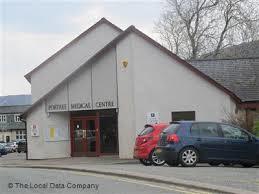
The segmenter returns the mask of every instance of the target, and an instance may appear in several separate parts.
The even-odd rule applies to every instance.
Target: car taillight
[[[180,137],[175,134],[171,134],[167,136],[167,141],[170,142],[178,143],[180,139],[178,138]]]

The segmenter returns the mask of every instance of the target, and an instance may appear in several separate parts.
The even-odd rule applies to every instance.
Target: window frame
[[[14,122],[23,122],[21,121],[19,116],[21,115],[19,114],[14,114]],[[19,118],[18,120],[16,119]]]
[[[220,129],[220,124],[215,122],[196,122],[192,123],[192,124],[190,128],[190,133],[192,137],[207,138],[223,138],[223,134],[221,128]],[[218,136],[202,136],[201,134],[200,127],[199,128],[198,133],[199,134],[194,136],[192,133],[192,129],[193,125],[198,125],[198,126],[202,124],[215,124],[217,128],[216,128]]]
[[[23,137],[27,137],[27,133],[26,130],[16,130],[16,135],[15,133],[16,137],[16,140],[22,140],[27,139]]]
[[[0,114],[0,123],[7,123],[7,115],[5,114]]]
[[[172,111],[171,114],[171,120],[172,122],[185,121],[195,121],[196,119],[196,111],[192,110],[194,111]],[[193,119],[188,119],[174,120],[174,116],[172,115],[177,114],[186,114],[184,113],[189,114],[193,114],[190,116],[193,116]]]
[[[248,132],[241,128],[237,126],[225,123],[220,123],[219,126],[220,130],[222,134],[222,138],[230,140],[241,141],[246,141],[244,142],[250,141],[252,137],[251,136]],[[228,137],[225,137],[224,134],[221,124],[222,125],[230,126],[230,127],[238,129],[244,133],[248,136],[248,140],[240,139],[236,139]]]

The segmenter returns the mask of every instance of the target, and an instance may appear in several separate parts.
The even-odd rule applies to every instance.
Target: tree
[[[195,59],[205,53],[212,52],[216,56],[221,49],[234,44],[256,40],[259,38],[258,21],[259,21],[258,8],[255,0],[166,0],[166,7],[159,20],[155,24],[155,30],[160,36],[162,43],[166,45],[171,51],[184,58],[191,59]]]

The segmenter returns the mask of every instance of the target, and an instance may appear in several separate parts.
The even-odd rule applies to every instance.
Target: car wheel
[[[152,164],[150,160],[144,159],[139,159],[140,163],[141,163],[146,166],[151,166]]]
[[[197,163],[199,158],[198,153],[195,148],[190,147],[186,147],[188,148],[184,148],[180,153],[180,155],[179,160],[182,166],[187,167],[192,167],[196,166]]]
[[[18,151],[18,153],[21,153],[21,151]]]
[[[179,165],[179,162],[177,161],[166,161],[166,163],[168,166],[175,167]]]
[[[155,148],[150,154],[149,159],[154,166],[161,166],[165,164],[165,161],[158,158],[158,157],[155,152]]]
[[[209,162],[209,165],[214,166],[218,166],[222,163],[215,161],[211,161],[213,162]]]
[[[255,165],[256,164],[248,163],[242,163],[241,165],[246,168],[249,168]]]

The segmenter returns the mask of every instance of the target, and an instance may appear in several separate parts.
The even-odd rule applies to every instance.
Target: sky
[[[140,30],[152,38],[158,41],[158,35],[154,31],[154,22],[157,21],[164,8],[164,1],[160,0],[0,0],[0,68],[0,95],[30,94],[30,83],[23,77],[25,75],[77,36],[99,20],[104,17],[122,29],[126,29],[128,26],[133,25]]]

